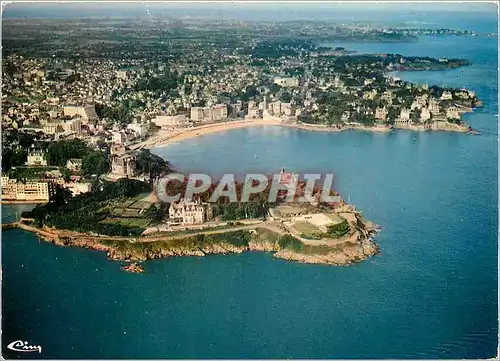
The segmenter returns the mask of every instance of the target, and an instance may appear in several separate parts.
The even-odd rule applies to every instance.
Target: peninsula
[[[213,205],[202,201],[211,195],[209,191],[193,201],[181,200],[168,205],[159,201],[155,193],[143,193],[149,190],[147,183],[128,179],[123,179],[116,182],[105,183],[101,190],[72,197],[61,188],[57,189],[47,204],[24,213],[19,221],[2,225],[4,230],[18,227],[35,234],[42,239],[61,246],[77,246],[106,252],[110,259],[131,262],[124,270],[140,273],[143,269],[135,263],[151,259],[181,256],[200,256],[257,251],[272,252],[274,257],[297,262],[337,265],[346,265],[361,261],[378,253],[379,249],[372,238],[378,228],[372,223],[364,219],[354,206],[347,204],[342,200],[333,204],[318,203],[316,199],[309,203],[285,203],[283,197],[276,204],[268,204],[264,201],[266,194],[256,196],[247,203],[226,203],[224,199]],[[297,189],[297,196],[305,188],[303,183]],[[283,170],[282,175],[285,179],[289,174]]]

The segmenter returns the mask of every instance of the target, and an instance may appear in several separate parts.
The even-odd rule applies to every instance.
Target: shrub
[[[328,236],[335,238],[338,238],[343,236],[349,232],[350,228],[348,222],[344,219],[341,223],[335,224],[327,227],[327,232]]]
[[[285,249],[295,251],[300,251],[303,249],[304,245],[302,242],[290,235],[284,235],[278,239],[278,244],[280,248],[281,249]]]

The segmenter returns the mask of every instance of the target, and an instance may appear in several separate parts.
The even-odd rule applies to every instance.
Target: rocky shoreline
[[[360,262],[379,253],[380,249],[378,245],[370,239],[365,239],[359,244],[354,244],[347,247],[336,249],[324,254],[313,254],[311,255],[283,250],[277,251],[274,255],[274,257],[297,262],[315,264],[323,264],[339,266],[343,266]]]
[[[204,257],[208,255],[223,254],[237,254],[250,251],[263,252],[271,252],[275,258],[304,263],[334,265],[348,265],[362,261],[377,254],[380,250],[378,245],[373,241],[372,236],[376,231],[376,227],[370,222],[363,219],[359,213],[355,213],[354,221],[350,222],[351,232],[342,241],[336,240],[335,245],[317,245],[305,244],[297,240],[299,248],[293,248],[280,244],[281,235],[262,229],[257,225],[255,229],[240,231],[230,231],[216,235],[188,235],[184,238],[170,239],[166,236],[153,239],[146,237],[139,239],[92,235],[70,231],[34,227],[21,222],[16,222],[2,225],[3,229],[19,228],[37,234],[41,239],[60,246],[75,246],[105,252],[108,258],[112,260],[132,262],[131,264],[122,268],[126,272],[141,272],[145,270],[136,263],[153,259],[188,256]]]
[[[127,272],[132,273],[144,273],[145,271],[143,267],[137,263],[131,263],[131,264],[121,267],[121,269]]]

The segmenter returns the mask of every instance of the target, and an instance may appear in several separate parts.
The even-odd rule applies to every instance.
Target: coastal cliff
[[[306,263],[337,265],[346,265],[362,261],[378,253],[380,248],[372,241],[371,236],[376,230],[372,223],[363,219],[358,213],[352,213],[349,220],[350,232],[341,239],[336,240],[331,244],[315,244],[311,242],[306,244],[288,234],[279,234],[256,224],[255,229],[241,230],[229,230],[225,233],[215,234],[207,234],[187,235],[183,238],[168,239],[168,236],[156,237],[129,238],[125,237],[109,237],[49,228],[38,228],[19,222],[3,225],[4,230],[16,227],[35,233],[42,239],[60,246],[76,246],[106,252],[109,259],[122,261],[137,262],[155,259],[184,256],[191,256],[202,257],[214,254],[222,254],[241,253],[249,251],[273,252],[275,258]]]
[[[378,246],[370,239],[364,239],[356,244],[349,244],[344,246],[332,248],[324,247],[323,252],[309,253],[297,252],[286,250],[280,250],[274,254],[275,257],[291,261],[295,261],[305,263],[339,265],[346,265],[359,262],[377,254],[380,250]]]

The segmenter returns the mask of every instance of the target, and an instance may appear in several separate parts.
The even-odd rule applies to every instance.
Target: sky
[[[341,3],[335,2],[321,3],[261,1],[249,3],[235,2],[193,2],[181,1],[173,3],[149,2],[123,3],[117,8],[116,1],[109,1],[78,2],[62,3],[37,1],[26,3],[14,2],[6,6],[2,15],[4,18],[19,17],[35,18],[39,17],[52,18],[90,16],[137,16],[145,12],[146,4],[149,4],[149,9],[153,15],[162,16],[168,15],[198,17],[222,17],[226,19],[253,20],[252,17],[263,20],[280,19],[284,17],[289,20],[301,18],[331,18],[343,14],[350,13],[354,14],[365,13],[366,20],[370,19],[369,13],[402,12],[414,13],[443,12],[478,13],[497,14],[497,7],[495,3],[468,2],[460,3],[455,2],[427,3],[420,2],[404,3],[393,1],[388,1],[384,3],[347,1]]]

